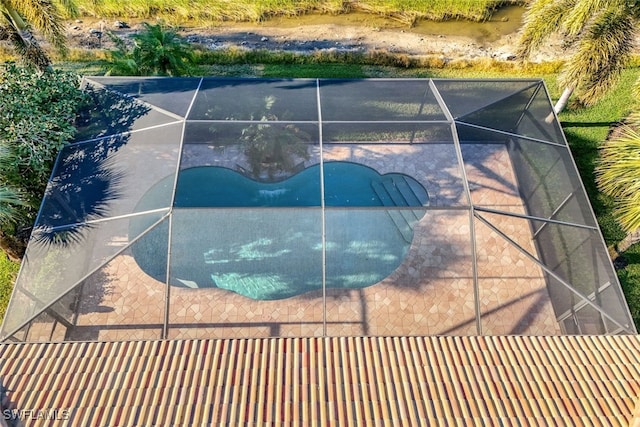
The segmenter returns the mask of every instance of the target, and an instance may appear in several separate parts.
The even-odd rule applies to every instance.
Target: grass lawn
[[[267,77],[275,78],[280,77],[313,78],[344,78],[346,75],[349,78],[366,78],[367,74],[362,66],[358,64],[304,64],[284,67],[279,65],[267,64],[262,70],[262,76]],[[295,76],[290,75],[291,70],[295,68]]]
[[[637,329],[640,329],[639,318],[640,320],[640,244],[636,244],[624,253],[624,256],[628,265],[624,268],[618,271],[618,275],[628,304]]]
[[[11,261],[3,254],[0,254],[0,319],[4,318],[5,311],[11,295],[14,280],[19,268],[19,264]]]

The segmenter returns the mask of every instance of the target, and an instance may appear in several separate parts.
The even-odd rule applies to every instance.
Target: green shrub
[[[107,68],[107,75],[148,76],[152,75],[169,76],[197,75],[194,51],[193,47],[181,37],[172,29],[162,24],[151,25],[143,22],[144,27],[143,31],[133,36],[134,46],[130,49],[123,40],[111,35],[118,48],[110,52],[110,57]]]
[[[78,108],[85,98],[84,94],[79,88],[79,77],[74,74],[58,71],[39,73],[33,70],[9,65],[0,69],[0,140],[0,188],[9,189],[18,194],[24,204],[14,204],[14,211],[10,217],[0,221],[1,230],[0,237],[2,247],[13,256],[20,256],[20,241],[25,242],[41,201],[57,153],[75,134],[74,122]]]

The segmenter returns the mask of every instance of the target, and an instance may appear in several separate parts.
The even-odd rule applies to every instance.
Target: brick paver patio
[[[466,204],[461,175],[455,164],[446,164],[444,151],[454,148],[435,144],[397,146],[383,145],[325,147],[324,159],[358,162],[372,167],[382,173],[408,169],[429,191],[432,207],[415,227],[413,241],[405,260],[392,274],[377,284],[361,289],[327,289],[325,300],[321,291],[311,292],[281,300],[267,301],[254,300],[226,290],[215,288],[196,289],[168,286],[143,273],[129,250],[117,256],[84,284],[75,328],[69,331],[66,339],[81,340],[155,339],[162,338],[165,308],[169,306],[167,338],[336,336],[365,335],[433,335],[520,334],[552,335],[561,333],[552,309],[541,269],[526,256],[478,219],[474,219],[478,288],[474,290],[473,251],[470,242],[470,212],[466,209],[448,209]],[[525,213],[506,148],[501,145],[470,145],[463,148],[473,205],[516,213]],[[532,254],[536,254],[528,224],[522,219],[492,214],[490,221]],[[231,156],[227,162],[237,161]]]

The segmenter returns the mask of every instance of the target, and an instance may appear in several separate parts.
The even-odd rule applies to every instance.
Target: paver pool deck
[[[167,338],[230,338],[373,335],[380,336],[437,335],[556,335],[561,333],[550,302],[542,270],[522,252],[481,221],[472,217],[468,208],[446,209],[457,204],[465,205],[466,192],[461,191],[461,175],[455,164],[448,165],[441,160],[447,157],[441,144],[426,144],[411,146],[337,144],[323,148],[324,161],[350,161],[365,164],[383,173],[404,170],[423,183],[431,197],[430,207],[414,230],[414,238],[406,258],[392,274],[377,284],[361,289],[326,289],[281,300],[257,301],[222,289],[212,288],[193,289],[167,286],[144,273],[138,266],[130,250],[125,250],[84,283],[75,327],[67,333],[67,339],[84,340],[157,339],[162,337],[165,315],[168,320]],[[516,181],[505,145],[463,145],[467,176],[473,205],[516,213],[526,213],[517,189]],[[536,253],[528,223],[522,219],[494,214],[489,221],[505,233],[535,257]],[[474,285],[473,247],[470,243],[470,221],[473,221],[477,252],[477,289]],[[238,158],[219,156],[194,156],[193,159],[215,159],[209,165],[237,164]],[[187,166],[203,166],[201,160]]]

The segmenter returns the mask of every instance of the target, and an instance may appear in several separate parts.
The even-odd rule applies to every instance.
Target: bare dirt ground
[[[420,33],[407,29],[394,28],[390,29],[353,25],[343,25],[329,24],[288,26],[245,24],[239,23],[208,28],[184,28],[178,32],[190,42],[199,44],[211,49],[223,49],[234,47],[241,49],[261,49],[309,53],[320,51],[358,52],[384,51],[415,56],[436,56],[447,60],[460,59],[494,58],[502,60],[511,60],[515,59],[518,36],[515,32],[486,40],[479,37]],[[126,38],[142,28],[140,23],[127,22],[128,28],[118,28],[116,21],[98,20],[82,20],[68,23],[68,34],[72,47],[97,48],[109,48],[114,46],[105,32],[110,32],[121,37]],[[561,40],[554,40],[543,47],[531,60],[538,62],[557,58],[563,54]]]

